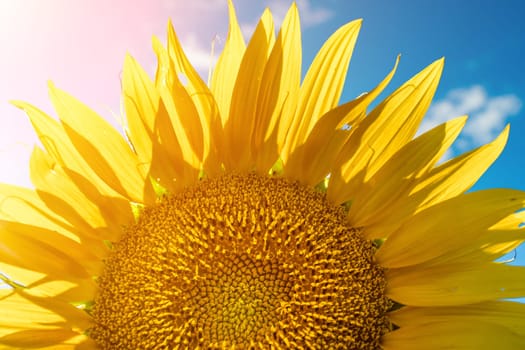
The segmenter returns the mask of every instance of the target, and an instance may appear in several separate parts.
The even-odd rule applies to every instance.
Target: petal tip
[[[26,102],[19,100],[9,100],[8,102],[12,105],[24,111],[27,104]]]

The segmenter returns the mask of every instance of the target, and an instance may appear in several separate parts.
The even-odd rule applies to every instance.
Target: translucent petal
[[[396,202],[400,199],[406,198],[414,186],[418,183],[417,179],[423,173],[427,172],[441,157],[452,144],[459,134],[465,124],[466,118],[457,118],[434,128],[415,139],[409,142],[396,153],[367,181],[353,194],[353,198],[348,217],[350,222],[354,225],[367,227],[383,220],[384,216],[396,216],[398,206]],[[385,236],[389,232],[384,232]]]
[[[286,164],[286,155],[291,153],[295,148],[304,143],[317,121],[327,112],[338,105],[345,80],[348,67],[361,25],[362,20],[356,20],[341,27],[326,41],[314,59],[305,77],[300,90],[298,104],[287,137],[287,142],[282,155]]]
[[[205,142],[204,138],[203,127],[195,104],[189,93],[183,85],[181,73],[176,71],[174,62],[166,49],[160,45],[161,44],[154,40],[154,47],[160,62],[166,62],[165,75],[162,79],[158,81],[156,86],[159,92],[169,117],[164,123],[167,127],[168,131],[165,138],[168,142],[170,136],[176,138],[176,142],[180,145],[180,154],[186,162],[194,169],[197,175],[203,161]],[[172,51],[179,47],[177,42],[176,48],[173,48]]]
[[[12,288],[15,288],[23,286],[34,285],[41,283],[42,280],[46,278],[45,274],[31,270],[25,269],[2,262],[0,262],[0,280],[4,283]]]
[[[89,251],[101,258],[107,254],[107,248],[102,242],[101,237],[111,237],[104,234],[105,230],[92,229],[74,210],[75,215],[65,215],[65,212],[61,212],[62,215],[68,216],[68,220],[53,212],[48,207],[37,194],[34,190],[1,184],[0,185],[0,220],[29,225],[54,232],[77,242],[83,242],[85,250],[90,246]],[[60,207],[65,211],[67,207],[62,200]],[[55,196],[56,200],[59,198]]]
[[[296,5],[292,4],[284,20],[275,44],[268,59],[262,78],[259,92],[257,98],[256,122],[252,139],[253,149],[257,170],[262,173],[267,172],[276,161],[279,155],[279,146],[283,144],[291,121],[291,117],[296,106],[301,76],[301,33],[298,13]]]
[[[383,350],[445,350],[443,349],[466,350],[521,349],[525,348],[525,338],[501,326],[486,322],[455,322],[448,320],[445,322],[435,322],[422,324],[410,327],[403,327],[387,334],[383,336],[381,345]]]
[[[239,70],[232,97],[228,120],[225,125],[225,137],[227,141],[227,158],[225,158],[225,165],[227,170],[246,171],[252,170],[254,159],[253,151],[251,146],[257,118],[256,113],[258,95],[265,67],[273,45],[274,37],[273,20],[270,13],[267,9],[263,14],[243,57]]]
[[[245,45],[242,33],[236,17],[235,9],[231,0],[228,1],[229,11],[229,27],[228,36],[223,50],[215,66],[212,77],[211,85],[211,89],[216,99],[222,121],[222,125],[225,125],[229,115],[231,99],[233,92],[238,72],[245,50]]]
[[[47,152],[58,164],[82,175],[103,195],[115,197],[119,196],[117,192],[110,188],[93,170],[82,156],[77,152],[61,124],[37,108],[27,103],[19,101],[12,101],[13,104],[24,111],[28,116],[42,144]]]
[[[155,86],[144,71],[133,58],[128,55],[125,61],[123,71],[123,84],[124,102],[129,133],[129,137],[142,165],[148,169],[152,177],[170,191],[176,190],[184,172],[183,168],[186,164],[183,160],[182,150],[171,124],[167,110]]]
[[[401,327],[419,325],[432,322],[460,322],[469,324],[477,322],[486,322],[502,326],[519,335],[525,338],[525,325],[523,321],[525,318],[525,304],[521,303],[505,301],[493,301],[489,302],[449,307],[404,307],[388,315],[392,322]]]
[[[446,162],[432,170],[429,174],[423,177],[413,191],[415,193],[421,190],[427,193],[431,188],[432,192],[427,197],[424,207],[431,204],[464,192],[472,186],[486,170],[499,156],[504,148],[508,138],[510,128],[508,125],[499,136],[494,141]]]
[[[174,29],[170,22],[168,26],[168,51],[175,73],[171,93],[177,105],[183,105],[187,108],[179,110],[181,119],[187,119],[191,120],[191,129],[185,132],[190,135],[191,140],[202,146],[202,160],[205,170],[215,173],[219,170],[220,164],[214,149],[215,141],[215,137],[221,125],[219,111],[214,97],[206,84],[192,65],[185,54],[177,37]],[[177,81],[187,79],[187,82],[181,82],[180,86]],[[196,111],[196,119],[193,115],[193,107]],[[187,97],[191,98],[192,104],[187,101]],[[185,90],[184,94],[181,90],[182,84]],[[200,148],[195,151],[199,154]]]
[[[167,113],[158,114],[160,118],[155,126],[154,133],[157,134],[158,142],[156,147],[164,150],[173,161],[171,165],[176,172],[176,179],[175,183],[170,184],[165,188],[174,190],[182,188],[193,184],[197,181],[204,155],[196,153],[193,149],[192,142],[196,145],[197,148],[202,149],[204,140],[201,139],[202,127],[200,121],[196,120],[196,111],[195,106],[191,106],[192,102],[188,100],[188,95],[186,91],[183,92],[181,97],[191,112],[191,119],[186,115],[182,115],[183,121],[178,112],[183,112],[183,108],[178,110],[175,105],[175,101],[172,96],[175,84],[178,90],[183,88],[178,76],[175,73],[173,64],[166,48],[164,48],[160,42],[154,38],[153,45],[155,51],[159,62],[159,66],[157,72],[156,87],[161,97],[161,102]],[[153,163],[167,161],[162,158],[163,153],[156,153],[154,149],[152,153],[153,157],[157,157],[159,160],[153,160]],[[190,128],[194,128],[198,130],[193,137],[186,135],[185,125]],[[196,123],[196,127],[192,127],[192,123]]]
[[[336,161],[332,174],[333,180],[329,190],[329,196],[336,202],[352,199],[352,194],[358,192],[361,185],[372,177],[378,169],[382,167],[399,149],[412,139],[416,132],[420,122],[430,103],[436,89],[443,66],[443,60],[438,60],[416,75],[399,88],[373,110],[359,125],[341,151],[341,157]]]
[[[57,164],[43,151],[35,146],[30,161],[31,178],[39,196],[49,209],[60,215],[78,229],[82,228],[82,238],[87,237],[111,240],[116,240],[122,233],[122,225],[132,222],[131,210],[127,202],[123,203],[117,200],[113,201],[102,196],[96,197],[97,204],[92,202],[76,185],[66,174],[62,168]],[[88,181],[84,181],[86,189],[90,185]],[[111,216],[106,219],[104,213],[108,213]],[[82,177],[77,175],[79,179]]]
[[[20,331],[4,336],[0,338],[0,343],[12,347],[29,349],[32,348],[41,348],[51,346],[55,346],[81,334],[75,331],[64,329],[36,330],[32,329],[30,330],[26,330]]]
[[[59,115],[67,134],[79,153],[98,176],[117,192],[135,202],[152,202],[154,193],[149,181],[145,180],[148,176],[141,171],[139,162],[129,146],[118,132],[92,110],[71,96],[50,84],[50,97]]]
[[[450,306],[476,303],[493,300],[522,297],[525,293],[525,267],[519,266],[509,266],[504,264],[480,262],[476,263],[471,263],[428,266],[421,265],[397,269],[387,269],[386,276],[388,282],[387,291],[388,297],[405,305],[418,306]]]
[[[456,196],[468,190],[495,160],[503,149],[508,136],[508,127],[494,141],[446,162],[421,175],[415,183],[409,194],[398,198],[394,210],[390,210],[373,223],[369,223],[364,233],[369,239],[381,238],[398,229],[407,218],[420,211],[430,206]]]
[[[395,232],[391,234],[376,253],[377,262],[386,268],[397,268],[421,263],[459,249],[468,244],[502,219],[525,206],[525,192],[510,190],[494,189],[468,193],[445,201],[426,209],[411,217]]]
[[[332,109],[326,113],[319,119],[303,144],[296,147],[291,155],[285,156],[288,160],[285,167],[285,174],[290,177],[298,180],[307,185],[314,186],[318,184],[330,171],[343,145],[351,134],[355,125],[357,125],[365,115],[366,109],[373,100],[386,86],[393,76],[397,65],[397,60],[394,69],[371,91],[361,96],[354,100]]]
[[[65,302],[52,298],[42,298],[2,289],[0,291],[0,306],[3,312],[0,315],[0,336],[3,336],[19,329],[52,329],[58,326],[71,329],[86,328],[91,325],[91,317],[85,312]]]
[[[525,211],[517,213],[513,213],[502,220],[488,230],[481,232],[463,245],[451,251],[448,251],[445,255],[437,257],[425,264],[466,263],[470,261],[482,261],[487,262],[494,261],[499,258],[515,249],[525,241],[525,227],[520,227],[525,221]]]
[[[89,273],[86,271],[86,267],[77,258],[75,250],[64,251],[63,249],[74,247],[79,250],[79,254],[86,256],[90,253],[83,252],[82,246],[66,238],[52,232],[22,224],[5,222],[0,222],[0,235],[1,239],[0,248],[0,257],[2,262],[10,264],[31,270],[41,272],[47,275],[66,280],[71,278],[75,279],[88,277]],[[46,235],[51,239],[47,240],[43,239],[45,236],[38,240],[31,236],[31,234],[38,235]],[[88,265],[89,261],[83,261]],[[56,241],[52,241],[53,237]]]

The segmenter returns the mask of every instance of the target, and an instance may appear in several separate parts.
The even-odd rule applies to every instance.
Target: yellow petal
[[[39,324],[52,326],[61,325],[69,329],[87,329],[92,325],[93,321],[92,317],[88,313],[72,304],[71,300],[64,299],[63,295],[59,295],[55,297],[50,297],[42,296],[38,288],[25,289],[21,288],[16,288],[13,295],[7,298],[11,298],[22,307],[30,305],[31,310],[48,310],[63,320],[59,322],[51,320],[46,320],[38,321]],[[91,294],[89,299],[83,300],[74,300],[74,302],[81,302],[92,301],[95,295]],[[17,307],[12,308],[13,316],[17,316]],[[81,283],[79,287],[85,287],[86,283]],[[37,322],[33,317],[31,320]],[[92,290],[91,286],[89,289]]]
[[[349,63],[361,25],[362,20],[356,20],[345,25],[338,29],[324,44],[314,59],[306,75],[300,90],[297,108],[287,136],[287,144],[284,149],[283,157],[290,153],[299,145],[303,144],[312,129],[321,116],[338,105],[340,96],[343,88]]]
[[[186,57],[171,24],[168,27],[168,52],[170,59],[169,73],[171,73],[168,81],[161,86],[157,86],[161,92],[162,98],[170,115],[174,130],[179,140],[183,145],[183,155],[194,151],[197,159],[202,160],[204,143],[203,138],[203,125],[201,122],[198,111],[189,91],[186,90],[182,79],[188,79],[189,84],[189,77],[185,75],[185,70],[183,70],[183,64],[179,62]]]
[[[84,337],[80,340],[78,342],[74,347],[73,350],[91,350],[96,349],[98,345],[95,342],[95,341],[90,338],[86,336],[82,336]],[[63,349],[66,350],[68,349]]]
[[[235,9],[231,0],[228,0],[229,14],[229,27],[228,36],[223,50],[217,62],[212,76],[211,85],[211,90],[216,99],[222,121],[222,125],[225,126],[229,113],[231,100],[238,72],[245,50],[245,45],[242,33],[236,17]]]
[[[289,159],[284,168],[285,176],[289,178],[295,179],[308,186],[314,187],[322,181],[328,174],[331,165],[330,161],[336,157],[342,145],[348,137],[348,132],[344,130],[337,130],[329,129],[328,124],[322,128],[320,123],[311,133],[316,136],[306,143],[306,144],[295,149],[295,156]],[[339,119],[333,112],[329,117],[335,117]],[[316,149],[315,153],[311,153],[312,149]],[[321,138],[323,134],[327,138]]]
[[[41,298],[32,296],[24,292],[10,291],[4,292],[6,289],[0,289],[0,307],[3,311],[0,314],[0,344],[5,343],[1,340],[11,339],[20,331],[34,330],[35,331],[52,331],[63,330],[74,331],[78,336],[82,331],[91,327],[93,323],[91,316],[85,312],[66,302],[61,301],[55,298]],[[71,339],[66,343],[73,344],[82,341],[82,339]],[[41,344],[42,348],[47,344]]]
[[[97,175],[116,191],[132,201],[141,203],[154,201],[154,192],[149,181],[145,181],[147,174],[141,174],[139,162],[129,146],[118,132],[92,110],[71,96],[50,84],[50,96],[54,106],[59,115],[67,134],[79,153],[86,161]]]
[[[45,278],[38,282],[28,286],[23,289],[24,293],[28,293],[33,296],[47,299],[52,298],[62,303],[68,304],[88,301],[93,300],[98,288],[98,286],[92,277],[88,277],[74,282],[62,280],[53,280],[50,278]],[[103,272],[101,268],[96,275],[97,276]],[[85,315],[88,320],[90,315]]]
[[[406,218],[430,206],[456,196],[468,190],[495,160],[503,149],[508,136],[508,126],[493,142],[448,161],[420,176],[414,187],[408,195],[398,199],[394,210],[390,211],[375,222],[368,225],[365,233],[368,238],[376,238],[385,237],[385,233],[392,232],[399,228]]]
[[[0,325],[0,348],[4,349],[6,345],[10,349],[14,347],[18,349],[35,348],[68,349],[65,345],[70,345],[69,349],[75,349],[72,345],[84,342],[85,337],[82,332],[92,326],[91,316],[69,304],[50,298],[38,298],[26,294],[0,289]]]
[[[498,190],[494,189],[469,193],[443,202],[426,209],[411,217],[395,232],[391,234],[376,253],[376,260],[383,266],[389,268],[396,268],[418,264],[442,256],[446,256],[448,252],[457,250],[467,245],[478,236],[486,231],[500,220],[525,206],[525,192],[510,190]]]
[[[84,197],[88,201],[92,203],[98,208],[104,224],[101,228],[94,226],[98,232],[96,236],[105,239],[113,239],[110,237],[120,237],[123,227],[132,223],[134,219],[131,207],[130,202],[121,196],[114,197],[104,195],[85,178],[81,175],[66,168],[62,168],[56,165],[53,169],[56,178],[50,180],[51,176],[47,177],[48,185],[54,181],[61,179],[65,182],[70,182]],[[38,192],[41,198],[45,196],[42,192]],[[78,210],[74,203],[70,203],[74,207]],[[90,219],[85,220],[90,223]],[[72,196],[70,193],[67,197]],[[73,193],[76,191],[73,188]]]
[[[37,227],[58,233],[63,236],[78,242],[82,241],[85,248],[91,247],[89,250],[100,258],[107,254],[107,248],[99,237],[100,233],[87,225],[84,220],[72,220],[70,215],[70,222],[52,211],[42,200],[35,191],[29,189],[0,184],[0,220],[20,223]],[[66,208],[62,203],[59,207],[62,209]],[[78,218],[77,214],[74,218]]]
[[[328,173],[333,160],[337,156],[340,149],[348,137],[349,131],[338,129],[337,126],[342,119],[347,115],[348,106],[354,103],[349,103],[333,109],[324,115],[315,126],[305,144],[295,148],[284,166],[284,173],[286,177],[295,179],[308,186],[316,186]]]
[[[22,109],[28,116],[42,144],[47,152],[58,164],[82,175],[105,196],[118,196],[117,192],[111,189],[93,170],[80,154],[76,150],[74,146],[71,142],[62,126],[55,120],[37,108],[24,102],[18,101],[11,101],[15,106]]]
[[[423,265],[397,269],[387,269],[386,276],[388,282],[387,291],[387,296],[396,301],[405,305],[418,306],[447,306],[469,304],[501,299],[522,297],[525,293],[525,267],[508,265],[496,263],[476,263],[472,263],[428,266]]]
[[[53,160],[39,148],[35,147],[31,156],[30,163],[31,179],[37,190],[39,196],[49,209],[61,215],[66,221],[72,224],[78,229],[82,229],[82,233],[81,240],[85,237],[98,239],[115,240],[121,235],[122,231],[121,224],[129,224],[130,220],[125,222],[119,221],[123,218],[115,218],[115,221],[110,220],[106,221],[101,209],[102,200],[97,204],[88,199],[66,175],[59,165],[55,164]],[[116,205],[105,209],[108,213],[120,207]],[[123,217],[131,219],[131,212],[128,205],[128,215]],[[88,185],[88,181],[84,181]]]
[[[416,75],[404,84],[373,110],[359,125],[341,151],[341,156],[334,166],[333,175],[334,179],[332,184],[330,197],[337,198],[351,199],[353,193],[357,193],[363,182],[369,180],[384,163],[388,160],[415,135],[420,122],[430,103],[438,83],[443,66],[443,60],[438,60]]]
[[[52,329],[50,330],[24,330],[7,335],[0,338],[0,343],[8,346],[27,349],[34,348],[42,348],[50,346],[56,346],[80,334],[78,332],[66,329]]]
[[[157,87],[169,117],[165,122],[168,129],[166,140],[171,136],[176,138],[177,142],[180,146],[180,152],[185,162],[195,169],[196,175],[201,167],[204,155],[204,141],[203,126],[200,120],[197,109],[193,101],[188,92],[182,84],[179,76],[175,70],[173,60],[172,62],[166,49],[155,40],[154,45],[160,63],[166,61],[166,74],[164,78],[157,82]]]
[[[20,267],[0,262],[0,281],[1,281],[12,288],[24,287],[26,286],[39,284],[42,280],[46,278],[45,274],[31,270],[20,268]]]
[[[76,150],[61,125],[56,121],[41,111],[31,105],[20,102],[13,102],[16,106],[21,108],[28,114],[35,129],[50,158],[49,164],[57,163],[68,173],[69,181],[74,182],[76,187],[98,207],[102,216],[112,226],[120,231],[120,227],[131,222],[132,216],[128,201],[108,186],[104,181],[100,179]],[[25,211],[34,212],[36,208],[30,208],[34,205],[27,205]],[[48,208],[42,207],[38,211],[45,212],[49,212]],[[34,196],[29,202],[37,206]],[[15,215],[18,216],[25,215],[22,210]],[[42,177],[38,174],[33,174],[33,177]],[[46,174],[49,170],[54,171],[53,169],[43,170]],[[30,222],[34,225],[39,226],[34,222]],[[38,220],[35,216],[33,219]]]
[[[181,148],[170,121],[168,113],[160,96],[153,83],[144,71],[131,56],[127,55],[125,61],[123,71],[123,84],[124,102],[129,130],[129,136],[140,161],[150,172],[151,176],[168,190],[175,192],[185,171],[181,169],[186,165],[183,159]]]
[[[443,350],[447,349],[462,350],[468,350],[521,349],[525,348],[525,338],[501,326],[486,322],[453,322],[448,320],[445,322],[433,322],[410,327],[403,327],[397,330],[390,332],[383,336],[381,346],[383,350]]]
[[[227,141],[227,154],[228,158],[225,159],[225,165],[227,170],[246,171],[252,170],[254,157],[251,145],[257,116],[256,117],[257,98],[265,66],[272,48],[274,32],[273,21],[268,9],[263,14],[248,45],[239,69],[230,107],[229,117],[225,127],[225,136]]]
[[[525,220],[525,212],[513,213],[502,220],[488,230],[481,232],[463,245],[454,250],[447,252],[447,254],[434,259],[430,262],[431,264],[456,263],[465,263],[471,261],[483,261],[487,262],[494,261],[499,258],[515,249],[525,241],[525,227],[521,227]]]
[[[201,154],[201,159],[204,163],[205,170],[215,173],[219,170],[220,164],[212,146],[215,145],[215,136],[221,124],[220,117],[217,105],[213,96],[207,85],[201,78],[188,59],[184,52],[173,27],[170,21],[168,28],[168,51],[175,73],[171,93],[176,102],[177,107],[182,106],[187,106],[178,110],[181,119],[186,119],[191,120],[190,129],[185,132],[190,135],[191,140],[202,147],[202,154],[200,148],[196,149],[197,154]],[[187,79],[187,83],[180,82],[179,79]],[[175,132],[179,131],[175,125]],[[193,103],[189,103],[188,98]],[[193,114],[195,109],[195,117]]]
[[[90,276],[84,266],[80,263],[75,255],[75,250],[64,251],[63,249],[74,247],[81,251],[80,246],[72,241],[68,241],[67,238],[61,238],[59,234],[53,235],[53,232],[46,232],[45,230],[16,223],[0,222],[0,236],[1,240],[0,247],[0,255],[2,262],[17,266],[31,270],[41,272],[57,278],[68,279],[84,278]],[[34,234],[46,235],[51,238],[55,238],[57,242],[50,240],[48,243],[43,240],[38,240],[30,236],[31,233]],[[90,261],[86,261],[87,266]],[[29,235],[25,233],[30,231]]]
[[[0,314],[0,337],[17,330],[32,328],[46,328],[48,324],[63,322],[63,318],[49,310],[42,308],[15,294],[10,290],[2,288],[0,291],[0,307],[2,311]]]
[[[197,181],[204,155],[202,153],[203,149],[202,128],[200,121],[196,120],[196,111],[195,106],[192,107],[186,91],[182,92],[184,102],[190,110],[191,116],[185,115],[181,108],[177,109],[173,97],[175,86],[178,90],[183,89],[181,83],[174,70],[174,66],[166,48],[154,37],[153,44],[159,63],[156,81],[156,87],[161,97],[161,103],[166,110],[167,116],[161,113],[154,132],[158,134],[158,148],[165,150],[170,158],[175,161],[170,165],[176,170],[176,181],[165,188],[175,191],[186,186],[192,185]],[[162,153],[157,153],[153,150],[153,157],[158,157],[153,162],[163,162]],[[189,129],[199,129],[193,136],[187,134],[184,125],[189,125]],[[200,150],[197,154],[193,148],[192,143]],[[181,111],[184,115],[178,115]],[[192,123],[197,123],[193,127]]]
[[[64,230],[65,222],[57,215],[50,211],[38,196],[34,190],[5,184],[0,184],[0,220],[9,221],[15,221],[24,224],[31,224],[40,227],[59,232],[68,237],[68,232]],[[70,233],[69,237],[76,237]]]
[[[373,100],[386,86],[393,76],[397,65],[397,60],[394,69],[371,91],[363,95],[352,101],[348,102],[329,111],[322,116],[317,122],[303,145],[299,146],[294,149],[292,154],[284,156],[288,159],[284,169],[286,176],[296,179],[309,186],[315,186],[329,173],[343,145],[351,134],[353,129],[361,120],[365,115],[366,109]],[[351,130],[346,130],[351,126]],[[344,130],[340,130],[345,126]]]
[[[342,120],[339,127],[343,127],[344,125],[351,126],[357,125],[366,115],[366,111],[370,104],[384,89],[390,82],[394,75],[397,69],[400,59],[400,55],[396,59],[393,69],[389,73],[377,86],[370,91],[363,94],[355,99],[355,106],[348,111],[348,115]]]
[[[296,104],[300,86],[302,50],[301,45],[301,32],[298,12],[296,5],[292,4],[284,20],[277,39],[264,70],[261,82],[260,90],[257,97],[256,122],[252,139],[256,168],[260,173],[266,173],[276,161],[279,155],[279,145],[283,145]]]
[[[1,234],[3,240],[2,245],[8,249],[17,250],[16,245],[11,245],[9,237],[16,236],[15,243],[19,238],[25,240],[34,240],[44,245],[52,247],[52,250],[58,250],[63,255],[67,256],[78,263],[74,265],[80,264],[88,271],[90,275],[95,275],[99,273],[101,268],[101,259],[90,250],[85,244],[77,242],[56,232],[34,226],[22,224],[17,222],[11,222],[0,220]],[[20,255],[29,257],[27,264],[31,260],[30,256],[36,252],[24,251],[26,252],[18,252]]]
[[[433,322],[460,322],[469,324],[481,321],[490,323],[505,327],[514,333],[519,335],[525,338],[525,327],[523,322],[525,319],[525,304],[521,303],[505,301],[492,301],[490,302],[449,307],[404,307],[389,314],[389,319],[395,324],[401,327],[417,325]]]
[[[421,179],[418,185],[414,189],[414,193],[421,191],[425,194],[426,200],[420,206],[421,209],[432,204],[457,195],[466,191],[473,185],[498,157],[501,153],[507,141],[509,133],[509,126],[507,126],[501,134],[492,142],[444,163],[434,169]]]
[[[350,222],[357,227],[373,225],[376,221],[382,221],[384,216],[396,216],[398,198],[406,198],[417,182],[417,178],[431,168],[441,157],[452,144],[465,124],[466,117],[455,119],[438,126],[408,143],[395,154],[367,181],[353,195],[352,204],[348,216]]]

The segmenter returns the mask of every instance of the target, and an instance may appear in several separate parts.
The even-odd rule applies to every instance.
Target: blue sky
[[[525,165],[522,157],[525,146],[525,74],[521,71],[525,51],[525,2],[520,0],[488,1],[353,0],[298,0],[303,29],[303,68],[307,67],[317,51],[330,34],[343,24],[357,18],[364,18],[363,24],[351,64],[342,100],[351,99],[374,86],[390,71],[397,55],[401,53],[401,61],[396,75],[386,93],[391,91],[436,59],[445,56],[445,69],[433,104],[424,123],[428,126],[462,114],[471,115],[465,131],[453,148],[451,156],[480,145],[498,134],[507,123],[511,122],[511,133],[505,152],[473,188],[510,187],[525,190]],[[29,100],[52,114],[46,91],[46,79],[52,79],[58,85],[84,101],[109,120],[113,112],[119,113],[119,75],[125,52],[130,52],[153,74],[155,64],[149,38],[152,33],[162,38],[168,18],[172,18],[175,27],[190,56],[205,75],[209,60],[211,41],[215,38],[219,49],[226,36],[227,21],[226,0],[162,0],[108,1],[100,0],[70,2],[66,0],[47,0],[48,13],[36,0],[0,3],[0,36],[5,44],[5,52],[0,61],[0,113],[4,126],[0,130],[1,182],[28,184],[27,162],[31,146],[37,140],[29,134],[29,124],[21,112],[7,104],[10,99]],[[282,18],[291,1],[265,0],[235,0],[241,25],[248,36],[265,6],[269,6],[278,22]],[[517,263],[525,266],[525,247],[517,253]],[[32,31],[25,37],[24,30]]]

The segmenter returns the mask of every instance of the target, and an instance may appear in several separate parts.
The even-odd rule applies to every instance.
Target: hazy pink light
[[[122,0],[113,1],[99,0],[81,1],[59,0],[19,0],[0,2],[0,120],[2,124],[0,128],[0,182],[28,185],[28,165],[29,153],[37,140],[24,113],[8,103],[11,99],[28,101],[53,116],[54,112],[47,97],[47,81],[52,80],[56,86],[67,91],[107,118],[112,118],[112,113],[120,114],[120,73],[125,54],[129,51],[151,75],[154,71],[155,57],[151,49],[151,36],[156,35],[164,39],[168,19],[171,15],[180,35],[184,38],[185,30],[192,25],[195,30],[198,26],[189,19],[197,17],[198,6],[185,10],[183,3],[174,1]],[[221,8],[226,11],[226,1],[221,1]]]

